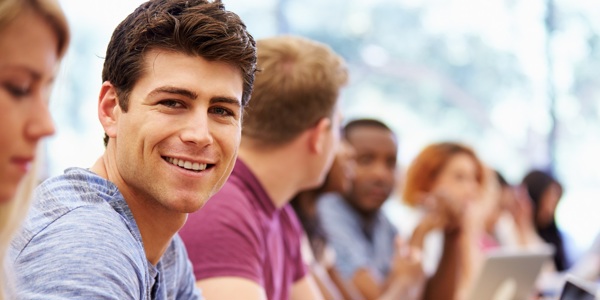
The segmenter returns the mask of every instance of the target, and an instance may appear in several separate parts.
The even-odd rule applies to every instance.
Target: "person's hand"
[[[451,232],[461,228],[464,222],[464,218],[467,207],[467,202],[452,198],[449,193],[446,192],[442,189],[438,189],[429,194],[423,201],[423,205],[425,208],[425,215],[422,221],[428,223],[447,232]]]
[[[422,254],[420,250],[412,247],[400,239],[396,239],[396,251],[391,265],[389,285],[393,285],[396,288],[402,290],[401,294],[404,295],[401,299],[419,299],[426,282],[426,277],[422,267]]]

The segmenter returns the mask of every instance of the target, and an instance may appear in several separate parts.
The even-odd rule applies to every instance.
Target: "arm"
[[[398,299],[413,300],[420,299],[425,281],[425,276],[422,270],[419,255],[415,252],[402,248],[401,247],[394,259],[390,273],[383,283],[380,283],[370,271],[364,268],[357,270],[353,276],[352,282],[366,299],[391,300]]]
[[[439,264],[436,272],[428,281],[426,285],[423,297],[424,300],[449,299],[449,295],[456,295],[460,275],[459,270],[462,263],[463,254],[462,249],[461,233],[458,231],[450,233],[446,233],[444,237],[444,245],[442,257]]]
[[[426,213],[411,237],[410,244],[417,249],[423,249],[423,242],[427,234],[434,229],[438,228],[444,231],[444,240],[441,258],[436,271],[427,281],[422,299],[455,299],[471,279],[472,262],[476,253],[471,250],[474,244],[475,218],[472,218],[473,209],[467,206],[459,206],[442,191],[438,191],[431,194],[433,200],[426,208]]]
[[[397,299],[413,300],[420,299],[425,282],[425,276],[421,266],[421,252],[417,249],[412,248],[398,239],[396,242],[396,249],[391,265],[389,273],[386,278],[381,279],[376,277],[371,271],[365,268],[358,269],[353,275],[352,282],[366,299],[392,300]]]
[[[202,295],[207,299],[215,300],[226,299],[236,299],[259,300],[267,300],[265,289],[255,282],[241,277],[214,277],[212,278],[204,279],[196,282],[196,286],[202,290]]]
[[[330,275],[325,268],[321,265],[317,263],[313,263],[309,268],[312,276],[317,286],[321,293],[324,298],[330,300],[334,300],[345,299],[336,283],[333,280]]]
[[[341,200],[337,201],[333,198],[326,198],[319,202],[319,213],[323,226],[336,253],[336,260],[335,269],[340,272],[341,276],[354,286],[365,299],[376,299],[383,296],[398,299],[407,299],[408,289],[405,282],[417,283],[413,279],[419,280],[420,276],[413,276],[417,273],[422,273],[419,263],[414,263],[411,251],[398,251],[402,249],[394,249],[394,242],[396,235],[393,225],[386,219],[382,219],[378,231],[381,236],[382,241],[387,241],[386,245],[378,248],[377,253],[389,261],[390,267],[387,276],[381,273],[373,266],[372,257],[372,251],[361,227],[360,221]]]
[[[335,284],[339,290],[342,296],[342,299],[351,300],[358,300],[362,299],[358,291],[355,286],[346,281],[341,277],[339,273],[334,267],[330,267],[327,271],[331,279]]]
[[[299,280],[295,282],[292,287],[291,294],[291,298],[289,299],[296,300],[322,300],[323,298],[316,283],[310,275],[306,275],[306,276]]]

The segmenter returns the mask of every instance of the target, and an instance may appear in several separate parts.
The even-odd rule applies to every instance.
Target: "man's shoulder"
[[[71,210],[81,206],[101,204],[106,204],[115,198],[122,199],[122,197],[116,186],[108,181],[89,171],[78,168],[69,168],[64,174],[52,177],[41,183],[35,190],[32,201],[33,211],[38,210],[43,211],[45,215],[52,216],[59,216]]]
[[[25,234],[36,234],[41,231],[51,229],[53,223],[57,222],[66,226],[70,225],[77,229],[83,226],[91,226],[96,222],[102,223],[95,225],[113,227],[126,222],[124,212],[119,212],[114,208],[126,205],[122,196],[115,185],[100,177],[86,170],[77,168],[71,168],[61,175],[49,178],[39,185],[34,192],[31,207],[23,226]],[[120,205],[110,205],[119,203]]]
[[[18,257],[22,252],[29,253],[39,251],[59,252],[63,250],[74,252],[85,249],[91,251],[87,253],[100,252],[112,253],[125,252],[136,250],[142,250],[141,240],[118,213],[108,207],[89,205],[81,205],[75,208],[70,209],[61,214],[55,214],[50,217],[45,217],[42,210],[35,213],[27,219],[21,231],[14,239],[11,246]]]
[[[141,240],[135,237],[126,225],[115,212],[111,213],[93,206],[80,206],[41,226],[31,227],[25,227],[23,231],[13,239],[9,252],[9,256],[14,265],[17,277],[21,282],[32,286],[23,289],[23,291],[44,293],[44,288],[52,289],[51,284],[57,289],[64,289],[68,291],[69,282],[74,282],[82,288],[95,286],[100,278],[111,280],[101,283],[109,288],[124,287],[130,287],[139,292],[139,288],[133,288],[143,286],[147,271],[147,262]],[[61,274],[57,275],[54,270],[60,270]],[[37,231],[30,231],[33,227]]]

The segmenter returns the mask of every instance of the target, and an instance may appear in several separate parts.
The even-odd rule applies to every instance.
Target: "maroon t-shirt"
[[[292,284],[306,275],[306,268],[300,255],[301,225],[289,204],[278,210],[257,179],[246,165],[238,159],[230,177],[221,190],[208,201],[203,208],[189,216],[185,225],[179,233],[185,244],[194,268],[194,272],[197,280],[215,277],[227,276],[242,277],[253,281],[264,287],[269,300],[289,299]]]

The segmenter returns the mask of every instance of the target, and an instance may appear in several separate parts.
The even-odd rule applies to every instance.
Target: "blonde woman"
[[[36,182],[36,174],[32,167],[35,163],[37,145],[40,139],[53,133],[54,129],[48,108],[49,89],[54,79],[59,61],[67,47],[69,35],[66,19],[56,1],[52,0],[1,0],[0,5],[0,187],[0,300],[9,297],[9,284],[7,274],[10,274],[5,263],[5,257],[8,245],[12,236],[18,228],[27,211],[31,192]]]

